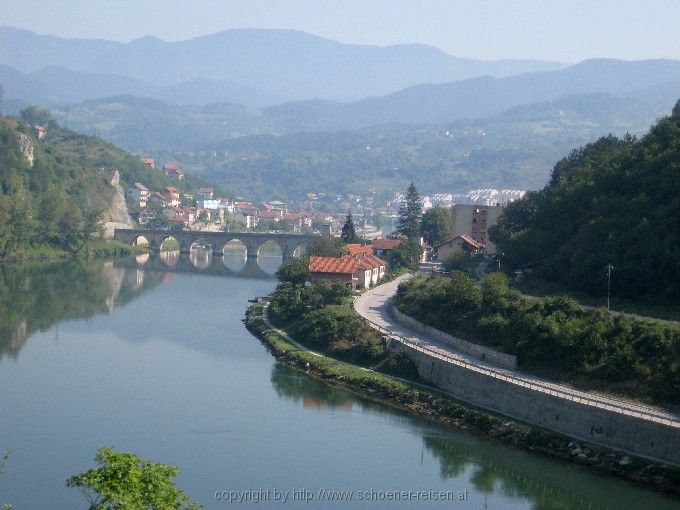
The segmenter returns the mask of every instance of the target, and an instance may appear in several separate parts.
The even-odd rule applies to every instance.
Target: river
[[[0,479],[0,505],[11,502],[17,510],[67,509],[88,508],[80,491],[64,487],[67,477],[93,467],[94,452],[104,444],[181,468],[178,485],[208,510],[233,506],[215,496],[223,491],[242,491],[233,497],[262,498],[288,497],[286,505],[270,499],[249,504],[253,508],[313,508],[610,509],[678,509],[678,501],[648,490],[449,428],[324,384],[278,363],[241,322],[249,299],[269,293],[276,284],[270,276],[279,259],[262,257],[261,268],[237,260],[218,261],[195,257],[193,265],[172,254],[155,259],[109,263],[69,263],[0,267],[0,449],[12,450]],[[354,502],[300,501],[307,495],[325,490],[353,491]],[[446,491],[458,501],[424,501],[436,491]],[[387,501],[392,490],[412,501]]]

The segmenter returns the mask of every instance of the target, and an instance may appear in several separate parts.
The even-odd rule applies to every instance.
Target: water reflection
[[[152,271],[167,271],[225,276],[253,279],[271,279],[282,262],[282,257],[264,253],[255,258],[247,258],[244,253],[237,250],[225,250],[223,255],[213,253],[209,248],[193,248],[189,254],[181,254],[178,250],[146,253],[125,259],[117,260],[113,263],[117,267],[137,268]]]
[[[676,502],[661,495],[652,493],[619,480],[593,475],[567,464],[541,457],[482,438],[476,438],[407,413],[390,409],[380,403],[307,377],[304,372],[277,363],[272,370],[271,382],[278,396],[300,403],[304,409],[399,415],[399,423],[422,436],[423,454],[427,453],[439,464],[440,480],[456,480],[456,486],[461,486],[461,479],[467,478],[471,487],[485,499],[485,508],[504,508],[512,506],[511,500],[530,501],[536,510],[578,510],[582,509],[615,510],[623,508],[677,508]]]
[[[73,261],[65,263],[13,265],[0,266],[0,360],[4,355],[16,358],[28,338],[36,331],[44,331],[59,321],[86,318],[99,314],[109,314],[116,307],[129,302],[160,282],[161,274],[146,274],[145,270],[135,269],[126,270],[114,267],[112,262]]]

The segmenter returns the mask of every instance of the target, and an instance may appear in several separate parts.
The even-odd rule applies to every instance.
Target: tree
[[[32,125],[40,125],[52,128],[56,128],[57,124],[49,110],[31,105],[21,111],[20,113],[21,119]]]
[[[431,246],[436,246],[451,238],[453,234],[453,219],[450,211],[441,207],[435,207],[425,212],[422,216],[420,231],[427,243]]]
[[[310,275],[307,258],[297,258],[293,257],[284,261],[278,269],[275,274],[277,278],[280,282],[289,282],[295,285],[304,285]]]
[[[390,270],[394,270],[402,268],[415,269],[421,253],[420,245],[416,242],[412,240],[409,240],[402,243],[394,249],[391,252],[389,256]]]
[[[399,214],[397,231],[410,239],[417,239],[420,232],[420,225],[422,208],[418,192],[413,182],[408,187],[404,201],[400,209]]]
[[[90,503],[90,510],[154,510],[197,509],[202,507],[193,501],[174,485],[173,478],[181,474],[177,468],[145,459],[131,453],[122,453],[107,447],[103,447],[98,450],[95,460],[100,466],[67,479],[66,487],[79,487]]]
[[[355,243],[358,239],[356,233],[355,226],[353,220],[351,211],[348,211],[345,222],[342,228],[341,239],[346,243]]]
[[[344,244],[341,238],[333,237],[329,238],[321,237],[317,237],[311,242],[307,251],[308,255],[313,256],[340,257],[344,254],[345,248]]]

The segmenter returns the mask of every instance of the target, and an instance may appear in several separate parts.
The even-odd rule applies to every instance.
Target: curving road
[[[395,280],[376,287],[359,296],[354,303],[355,310],[368,321],[371,326],[394,339],[431,356],[441,359],[465,369],[481,373],[504,381],[508,384],[516,384],[560,398],[566,399],[614,412],[625,414],[675,427],[680,428],[680,418],[676,415],[645,406],[599,395],[576,390],[567,386],[551,382],[514,370],[507,369],[496,366],[455,350],[449,346],[399,324],[394,320],[389,312],[389,304],[396,292],[399,284],[412,275],[405,275]]]

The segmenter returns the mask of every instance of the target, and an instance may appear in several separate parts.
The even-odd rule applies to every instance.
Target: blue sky
[[[610,57],[626,59],[657,58],[680,58],[680,0],[541,0],[178,0],[0,0],[0,25],[13,26],[66,37],[99,38],[127,41],[145,35],[155,35],[166,40],[181,40],[230,28],[289,28],[301,30],[344,42],[383,45],[405,43],[422,43],[436,46],[455,56],[487,59],[510,58],[534,58],[574,62],[593,57]]]

